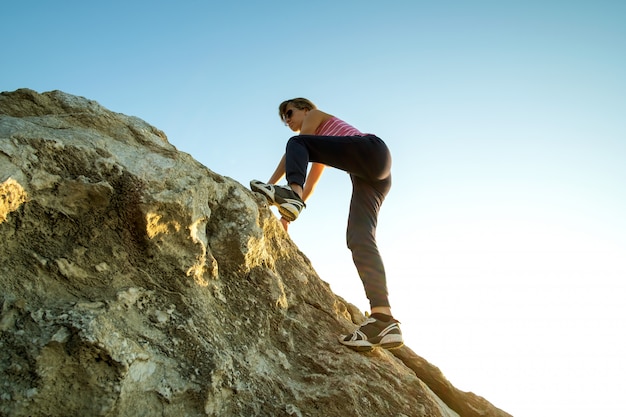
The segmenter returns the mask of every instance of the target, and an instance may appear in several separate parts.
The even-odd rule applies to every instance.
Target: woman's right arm
[[[282,179],[286,172],[286,154],[284,154],[279,163],[276,169],[270,178],[268,183],[271,184],[275,184]]]

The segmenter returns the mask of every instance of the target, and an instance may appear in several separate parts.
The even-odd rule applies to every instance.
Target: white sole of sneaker
[[[384,349],[390,350],[399,348],[404,345],[402,335],[396,334],[391,334],[383,337],[379,343],[372,344],[371,342],[365,340],[361,340],[347,341],[343,340],[349,335],[341,335],[338,339],[340,343],[351,348],[356,351],[363,352],[370,351],[376,347],[380,347]]]
[[[389,334],[391,335],[386,335],[381,341],[379,345],[381,347],[388,350],[402,347],[404,344],[403,340],[402,335],[398,334]]]
[[[266,198],[271,204],[275,205],[277,204],[274,199],[275,192],[274,190],[274,186],[270,184],[266,184],[256,180],[252,180],[250,183],[250,187],[252,191],[257,192],[263,194]]]
[[[250,183],[250,187],[252,191],[263,194],[271,205],[277,206],[280,213],[284,218],[290,222],[296,220],[300,213],[303,203],[299,202],[299,201],[287,198],[280,198],[281,203],[276,201],[276,194],[274,185],[263,183],[257,180],[252,180]]]
[[[298,209],[295,205],[288,202],[282,204],[278,206],[279,213],[287,220],[291,222],[292,221],[296,220],[299,214],[299,210]]]

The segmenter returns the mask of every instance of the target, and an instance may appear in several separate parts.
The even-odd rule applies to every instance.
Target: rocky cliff
[[[168,143],[164,133],[138,119],[111,112],[95,102],[56,91],[42,94],[27,89],[0,95],[0,415],[13,416],[405,416],[508,416],[479,396],[454,389],[440,371],[406,347],[391,352],[378,349],[366,354],[353,352],[336,342],[337,333],[350,331],[364,318],[353,306],[331,292],[279,224],[263,199],[233,180],[214,173]]]

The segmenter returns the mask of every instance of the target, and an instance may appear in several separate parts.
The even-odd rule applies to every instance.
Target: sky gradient
[[[626,3],[615,1],[416,1],[218,2],[212,1],[54,2],[26,0],[2,3],[0,91],[30,88],[40,92],[58,90],[92,99],[113,111],[136,116],[164,131],[172,144],[217,173],[247,184],[252,179],[268,180],[291,133],[278,118],[277,105],[286,98],[307,97],[324,110],[384,139],[392,151],[394,186],[381,211],[378,240],[385,261],[394,313],[401,320],[408,347],[439,367],[457,388],[474,392],[517,417],[615,415],[620,414],[626,347],[622,334],[626,323],[626,27]],[[366,311],[368,305],[344,239],[351,184],[346,174],[327,169],[301,217],[289,229],[292,238],[335,292]]]

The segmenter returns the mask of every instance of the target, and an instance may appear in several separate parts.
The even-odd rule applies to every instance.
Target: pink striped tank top
[[[322,136],[365,136],[365,134],[361,132],[357,129],[349,124],[338,118],[334,116],[319,125],[315,132],[315,135]]]

